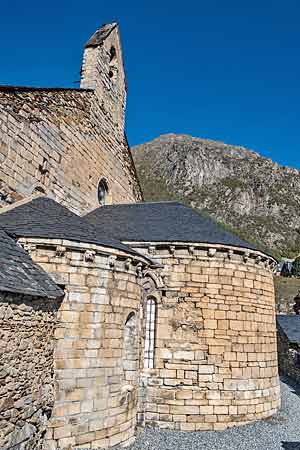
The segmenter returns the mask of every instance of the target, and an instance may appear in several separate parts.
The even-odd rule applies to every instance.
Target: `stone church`
[[[113,23],[100,27],[85,45],[79,89],[52,88],[0,87],[0,437],[0,447],[4,450],[106,448],[129,445],[134,439],[137,427],[152,426],[184,431],[220,430],[265,418],[275,414],[280,404],[280,392],[278,379],[273,271],[277,261],[190,209],[176,202],[143,203],[143,197],[124,130],[126,87],[118,25]]]

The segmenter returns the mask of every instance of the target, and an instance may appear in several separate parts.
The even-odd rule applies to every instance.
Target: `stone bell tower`
[[[142,193],[124,130],[125,105],[126,101],[126,86],[118,24],[112,23],[102,27],[94,33],[85,46],[81,74],[81,88],[61,88],[6,86],[0,86],[0,208],[25,199],[42,194],[54,199],[78,214],[83,214],[104,204],[119,203],[131,203],[142,199]]]
[[[126,85],[123,63],[119,27],[117,23],[113,23],[104,25],[94,33],[85,45],[83,60],[81,71],[81,82],[80,87],[84,89],[93,89],[97,97],[105,114],[109,114],[112,120],[112,125],[119,130],[122,135],[124,134],[124,120],[126,101]]]

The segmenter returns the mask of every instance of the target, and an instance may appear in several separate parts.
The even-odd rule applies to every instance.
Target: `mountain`
[[[145,200],[179,200],[208,215],[236,233],[242,238],[254,243],[260,248],[278,257],[292,257],[300,253],[300,172],[293,168],[284,167],[244,147],[229,145],[220,142],[183,135],[168,134],[163,135],[152,141],[132,148],[132,153],[143,191]]]

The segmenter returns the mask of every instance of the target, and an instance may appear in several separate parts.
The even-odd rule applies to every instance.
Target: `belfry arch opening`
[[[100,205],[104,205],[108,203],[109,193],[108,183],[107,182],[105,178],[102,178],[99,182],[98,187],[98,191],[97,193],[98,197],[98,201]]]

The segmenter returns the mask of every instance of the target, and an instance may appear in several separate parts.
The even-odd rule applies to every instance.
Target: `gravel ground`
[[[270,419],[252,424],[239,427],[235,427],[224,431],[216,432],[191,432],[191,433],[160,430],[154,428],[147,428],[139,434],[134,445],[129,448],[131,450],[277,450],[281,449],[286,450],[300,450],[300,387],[284,379],[281,384],[282,394],[282,408],[278,415]]]

